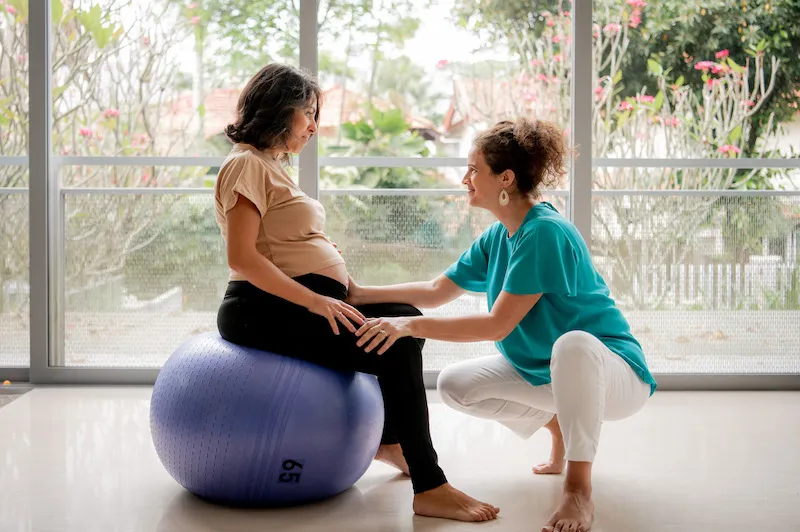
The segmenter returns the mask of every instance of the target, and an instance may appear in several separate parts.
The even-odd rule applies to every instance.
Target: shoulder
[[[232,172],[239,172],[246,169],[253,171],[267,172],[271,170],[264,158],[260,156],[253,151],[241,145],[235,145],[224,161],[220,169],[220,174],[226,174]]]
[[[575,246],[580,236],[579,232],[572,222],[559,214],[555,213],[550,215],[536,217],[526,221],[520,229],[520,235],[519,242],[527,242],[533,244],[541,244],[553,243],[563,245]]]

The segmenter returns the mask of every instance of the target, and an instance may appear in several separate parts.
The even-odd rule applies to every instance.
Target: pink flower
[[[725,49],[719,51],[715,54],[716,59],[720,59],[725,58],[729,56],[729,50]]]
[[[571,14],[570,11],[566,11],[563,13],[563,17],[564,16],[568,18],[572,15]]]
[[[594,89],[595,94],[599,95],[604,93],[604,88],[600,86],[599,86]]]
[[[555,54],[553,57],[553,60],[556,62],[561,62],[562,58],[563,57],[559,54]]]
[[[200,21],[200,17],[198,16],[194,16],[190,18],[191,24],[195,25],[199,23]]]
[[[539,65],[539,60],[536,59],[532,59],[530,63],[532,67],[535,67]]]
[[[150,177],[149,175],[145,173],[141,177],[141,183],[146,183],[149,181]]]
[[[744,101],[739,104],[743,107],[751,107],[755,106],[755,102],[751,100],[746,100],[748,101]]]
[[[449,61],[445,59],[441,59],[443,60],[439,60],[436,65],[436,68],[442,69],[443,68],[449,64]]]
[[[555,21],[551,19],[548,19],[546,23],[547,26],[550,27],[554,27],[555,25]]]
[[[653,97],[655,96],[647,95],[640,95],[636,97],[636,101],[643,103],[653,103],[655,98]]]
[[[709,88],[711,88],[719,83],[719,80],[715,79],[709,79],[706,83]]]
[[[93,136],[93,131],[89,128],[81,128],[79,131],[79,135],[80,135],[86,138],[89,138]]]
[[[540,13],[542,17],[547,18],[551,17],[553,15],[548,11],[543,11]]]
[[[619,32],[622,28],[620,24],[613,23],[609,23],[603,28],[606,33],[615,33]]]
[[[527,101],[535,101],[536,99],[536,97],[534,93],[530,92],[527,92],[523,93],[523,99],[525,99]]]
[[[541,81],[547,82],[549,81],[549,77],[545,74],[544,73],[540,73],[537,78]]]
[[[561,35],[555,35],[554,37],[553,35],[552,42],[555,43],[559,43],[561,40]]]
[[[16,14],[17,10],[12,6],[8,5],[10,6],[6,6],[6,10],[8,13],[12,15]]]
[[[630,20],[628,25],[632,28],[636,28],[640,25],[641,21],[641,17],[638,15],[633,15]]]
[[[711,61],[701,61],[695,64],[695,68],[696,70],[707,71],[714,67],[715,63]]]
[[[718,151],[721,153],[727,153],[730,155],[740,154],[740,150],[738,147],[731,145],[724,145],[719,147]]]
[[[193,3],[189,3],[187,6],[188,9],[192,10],[196,8],[197,8],[198,4],[195,2],[191,2]]]
[[[666,124],[669,125],[673,127],[677,127],[681,123],[679,118],[677,117],[673,117],[670,119],[669,117],[666,121]]]
[[[633,110],[634,108],[633,104],[627,101],[624,101],[620,103],[619,108],[620,111],[626,111]]]
[[[627,0],[627,4],[633,7],[638,8],[642,8],[646,6],[647,6],[647,2],[644,0]]]
[[[726,65],[714,65],[711,70],[713,74],[726,73],[730,70],[728,66]]]
[[[115,118],[120,116],[120,111],[117,109],[113,108],[109,108],[102,113],[103,117],[108,119],[109,118]]]
[[[150,44],[150,38],[146,36],[142,38],[142,42],[143,46],[149,46]]]

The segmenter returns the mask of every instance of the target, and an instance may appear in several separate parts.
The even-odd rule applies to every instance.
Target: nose
[[[312,135],[316,134],[317,130],[317,125],[315,119],[312,117],[309,122],[308,130],[311,134]]]
[[[469,184],[469,170],[467,170],[464,175],[461,181],[462,184],[468,186]]]

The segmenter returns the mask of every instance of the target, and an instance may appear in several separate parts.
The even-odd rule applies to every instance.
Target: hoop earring
[[[509,196],[505,189],[502,189],[502,190],[499,196],[499,204],[502,206],[507,206],[509,202]]]

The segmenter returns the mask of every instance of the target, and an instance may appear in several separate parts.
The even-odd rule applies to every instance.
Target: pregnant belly
[[[336,264],[311,273],[328,277],[333,279],[349,288],[349,275],[345,264]]]

